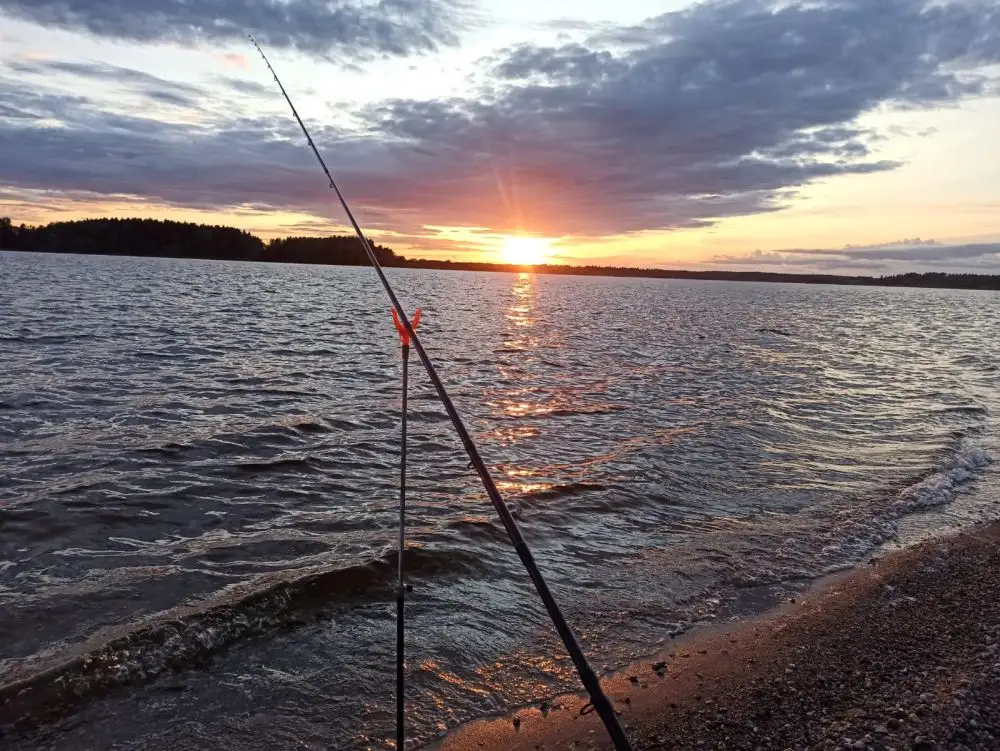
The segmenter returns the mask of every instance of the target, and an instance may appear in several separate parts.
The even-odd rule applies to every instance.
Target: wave
[[[255,424],[240,432],[229,431],[201,437],[187,442],[169,440],[137,446],[130,449],[138,453],[175,457],[186,454],[218,453],[220,447],[225,451],[255,450],[262,447],[269,448],[300,446],[304,435],[316,435],[332,433],[338,430],[354,430],[362,427],[355,423],[331,418],[327,420],[302,420]],[[288,457],[275,460],[262,459],[238,464],[241,469],[254,470],[264,470],[290,466],[294,463]],[[300,459],[303,464],[307,459]]]
[[[242,462],[236,464],[235,466],[242,470],[249,472],[266,472],[299,469],[312,469],[312,464],[310,458],[286,457],[280,457],[275,459],[262,461]]]
[[[989,415],[988,408],[977,405],[956,405],[937,408],[931,411],[935,414],[958,414],[981,415]]]
[[[981,448],[963,446],[952,455],[942,467],[903,490],[891,506],[891,510],[894,515],[899,516],[948,503],[958,488],[973,481],[993,462],[992,458]]]
[[[510,541],[506,532],[502,527],[488,519],[482,518],[466,518],[447,523],[446,529],[453,531],[470,540],[484,540],[506,544]]]
[[[0,342],[11,342],[35,344],[62,344],[77,340],[84,340],[97,339],[98,337],[93,334],[52,334],[48,335],[12,334],[0,334]]]
[[[775,328],[763,327],[757,329],[757,332],[762,333],[767,333],[785,337],[790,337],[793,335],[789,332]]]
[[[608,486],[601,483],[580,481],[539,488],[526,491],[521,494],[521,498],[530,499],[549,500],[569,496],[574,496],[586,493],[607,490]]]
[[[311,434],[329,433],[331,431],[329,426],[322,423],[311,421],[304,421],[292,424],[289,427],[302,433]]]
[[[295,628],[320,618],[334,605],[391,592],[397,555],[395,551],[368,562],[332,570],[311,569],[262,575],[250,581],[229,587],[194,605],[179,606],[115,629],[107,629],[84,644],[77,644],[22,660],[0,686],[0,725],[24,728],[57,716],[117,688],[148,682],[167,672],[205,664],[214,655],[244,640],[284,628]],[[409,548],[406,552],[406,568],[412,580],[480,574],[482,565],[478,557],[464,551]]]
[[[546,414],[551,416],[597,415],[625,411],[629,409],[628,405],[612,404],[605,404],[607,405],[583,406],[572,408],[561,408],[552,410]]]

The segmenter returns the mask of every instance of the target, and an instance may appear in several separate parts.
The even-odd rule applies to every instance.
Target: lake
[[[386,299],[370,269],[0,252],[0,687],[0,724],[8,749],[392,748],[394,734],[394,582],[401,358]],[[407,309],[423,308],[422,340],[519,521],[544,573],[599,673],[649,653],[689,628],[751,613],[800,591],[818,576],[863,562],[882,551],[1000,515],[994,459],[1000,451],[1000,292],[714,282],[389,269],[388,273]],[[415,357],[411,364],[407,571],[414,590],[407,604],[408,720],[413,741],[427,741],[461,722],[577,688],[575,673]]]

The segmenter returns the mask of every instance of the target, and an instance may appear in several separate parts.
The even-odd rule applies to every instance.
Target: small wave
[[[505,543],[509,540],[506,531],[491,521],[485,518],[479,519],[465,518],[450,523],[445,527],[449,530],[454,531],[469,539],[477,539]]]
[[[522,494],[522,498],[532,499],[549,500],[569,496],[574,496],[586,493],[599,491],[608,489],[606,485],[594,482],[583,482],[581,481],[544,487],[527,491]]]
[[[893,512],[899,515],[915,512],[927,508],[943,505],[949,501],[957,488],[968,483],[978,477],[992,462],[992,458],[981,448],[964,448],[954,455],[944,467],[903,490],[892,506]]]
[[[177,352],[171,353],[141,350],[137,350],[131,353],[133,358],[140,359],[182,359],[189,356],[187,354]]]
[[[600,405],[581,405],[573,407],[557,407],[551,408],[546,405],[542,405],[503,416],[509,419],[527,419],[557,417],[569,417],[587,415],[599,415],[627,411],[630,407],[619,404],[602,404]]]
[[[962,366],[974,366],[982,370],[993,372],[997,370],[997,365],[981,355],[973,354],[965,354],[953,358],[953,363]]]
[[[240,469],[249,472],[265,472],[312,468],[311,462],[309,458],[290,457],[280,457],[275,459],[267,461],[241,462],[235,465]]]
[[[790,337],[793,335],[789,332],[785,331],[781,329],[773,328],[763,327],[757,329],[757,332],[762,333],[767,333],[785,337]]]
[[[961,406],[954,406],[942,407],[934,410],[934,414],[959,414],[984,415],[988,415],[988,409],[984,407],[976,405],[963,405]]]
[[[138,447],[134,450],[140,453],[146,453],[157,454],[167,456],[175,456],[180,453],[191,448],[192,446],[173,442],[169,442],[158,446],[142,446]]]
[[[35,344],[62,344],[77,340],[97,339],[96,335],[90,334],[61,334],[41,335],[19,334],[8,335],[0,334],[0,341]]]
[[[312,434],[326,433],[330,432],[330,428],[328,426],[318,422],[308,421],[305,421],[293,424],[290,427],[295,430],[303,433]]]
[[[396,551],[368,562],[334,570],[311,569],[265,575],[226,589],[197,604],[177,607],[92,638],[89,642],[30,659],[0,687],[0,724],[31,725],[74,709],[76,705],[123,686],[147,682],[167,672],[204,664],[214,655],[243,640],[284,628],[291,628],[311,622],[338,603],[372,596],[379,591],[389,591],[396,564]],[[406,551],[406,569],[413,580],[469,575],[481,572],[482,564],[476,556],[464,551],[411,548]]]

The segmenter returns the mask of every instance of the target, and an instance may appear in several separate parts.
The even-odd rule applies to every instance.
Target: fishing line
[[[619,722],[615,711],[543,577],[516,522],[498,490],[492,477],[441,380],[385,274],[370,242],[364,234],[288,94],[263,51],[252,35],[248,35],[251,42],[258,51],[288,104],[323,172],[329,181],[329,187],[334,191],[402,325],[457,433],[513,545],[571,658],[581,680],[617,751],[632,751],[632,747]]]

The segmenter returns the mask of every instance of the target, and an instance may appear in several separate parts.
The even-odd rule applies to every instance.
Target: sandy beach
[[[617,673],[605,682],[637,749],[838,749],[907,750],[1000,748],[1000,525],[995,524],[873,559],[868,565],[820,582],[807,596],[760,617],[682,637],[663,652]],[[595,714],[587,712],[583,698],[566,695],[505,717],[468,724],[432,747],[444,751],[491,748],[517,750],[609,748]]]

